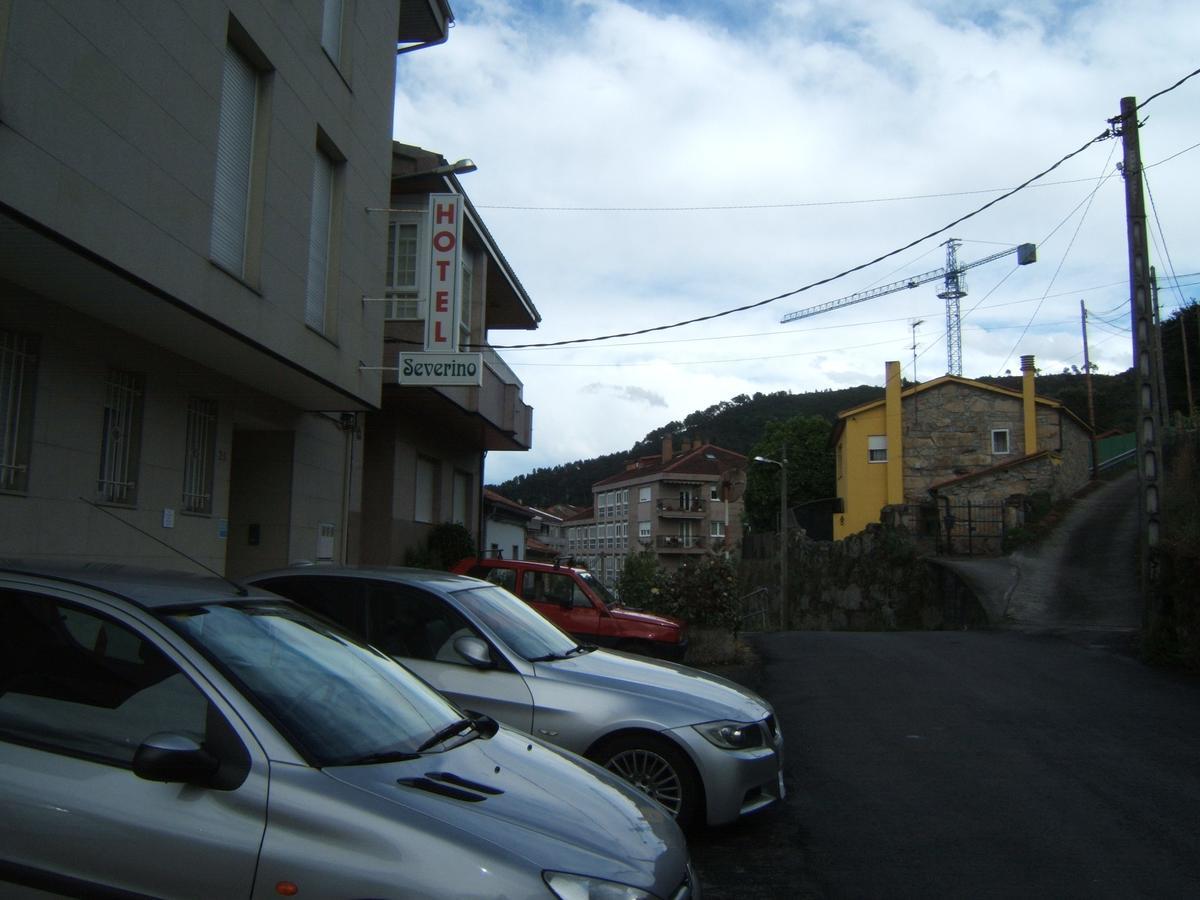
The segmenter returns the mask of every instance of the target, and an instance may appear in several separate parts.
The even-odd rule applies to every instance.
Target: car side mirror
[[[195,785],[207,785],[220,768],[220,761],[192,738],[172,732],[162,732],[149,736],[136,750],[133,761],[133,772],[140,778],[151,781],[166,782],[179,782]]]
[[[456,639],[453,644],[455,650],[461,656],[472,666],[478,668],[488,668],[492,666],[493,662],[488,644],[483,640],[474,636],[463,636]]]

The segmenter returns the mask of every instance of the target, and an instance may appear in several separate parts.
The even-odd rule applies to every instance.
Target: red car
[[[604,585],[587,570],[561,564],[519,560],[467,558],[456,564],[451,571],[480,578],[502,586],[528,603],[553,623],[583,642],[675,661],[683,660],[688,643],[686,623],[674,618],[623,607]]]

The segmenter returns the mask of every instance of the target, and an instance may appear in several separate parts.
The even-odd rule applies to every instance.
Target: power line
[[[1010,188],[990,188],[959,191],[884,197],[834,200],[797,201],[756,204],[729,204],[670,206],[586,206],[474,203],[477,209],[535,212],[596,212],[645,213],[710,212],[755,210],[818,208],[878,204],[961,197],[1002,193]],[[1091,177],[1044,182],[1030,187],[1043,188],[1093,182]],[[1161,165],[1200,147],[1198,142],[1154,163],[1143,166],[1143,170]],[[971,241],[975,243],[992,243],[1007,245],[1000,242]]]
[[[1090,139],[1078,148],[1065,155],[1050,166],[999,197],[994,198],[976,209],[900,247],[838,273],[784,293],[766,299],[730,309],[669,324],[630,331],[586,338],[566,339],[558,341],[508,345],[490,345],[496,349],[518,349],[590,343],[663,331],[712,320],[764,306],[833,282],[911,249],[923,242],[946,232],[1023,190],[1095,144],[1113,137],[1112,130],[1107,129]]]
[[[1078,221],[1076,227],[1055,271],[1047,285],[1045,292],[1035,308],[1028,322],[1000,366],[1002,370],[1016,351],[1039,313],[1051,288],[1061,271],[1078,237],[1080,231],[1095,198],[1101,188],[1110,176],[1105,174],[1117,145],[1113,144],[1095,186],[1086,199],[1083,212]],[[1061,223],[1051,233],[1061,227]]]

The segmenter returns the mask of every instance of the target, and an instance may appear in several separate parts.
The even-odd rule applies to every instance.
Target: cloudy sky
[[[968,270],[962,307],[962,371],[968,377],[1016,372],[1025,353],[1048,373],[1083,364],[1080,300],[1087,306],[1091,360],[1106,374],[1130,367],[1127,247],[1120,139],[1097,141],[1127,95],[1144,101],[1200,67],[1200,6],[1193,0],[1042,2],[1035,0],[775,0],[451,0],[457,22],[446,44],[399,57],[395,139],[479,164],[462,182],[543,317],[538,331],[491,331],[495,346],[540,343],[640,331],[786,297],[699,324],[566,347],[502,350],[535,410],[533,451],[489,454],[487,481],[627,448],[655,427],[740,394],[882,384],[885,360],[900,360],[920,380],[947,372],[946,310],[938,281],[783,325],[783,315],[945,266],[947,238],[961,239],[957,258],[965,264],[1028,241],[1038,245],[1038,263],[1018,268],[1013,254]],[[1148,181],[1152,263],[1167,281],[1160,297],[1165,314],[1200,294],[1200,79],[1199,75],[1142,107],[1141,151]],[[955,223],[1083,147],[1033,186]],[[930,236],[913,247],[822,286],[807,287]]]

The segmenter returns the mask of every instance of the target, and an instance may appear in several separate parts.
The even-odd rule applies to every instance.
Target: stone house
[[[1019,523],[1021,500],[1042,492],[1054,500],[1073,494],[1091,478],[1091,429],[1057,401],[1036,396],[1033,356],[1022,358],[1023,384],[1019,392],[952,375],[902,388],[899,362],[888,362],[884,398],[841,412],[831,439],[835,447],[838,510],[834,514],[834,539],[841,539],[889,516],[925,531],[940,529],[955,550],[957,528],[982,541],[981,549],[992,550],[1004,527]]]

